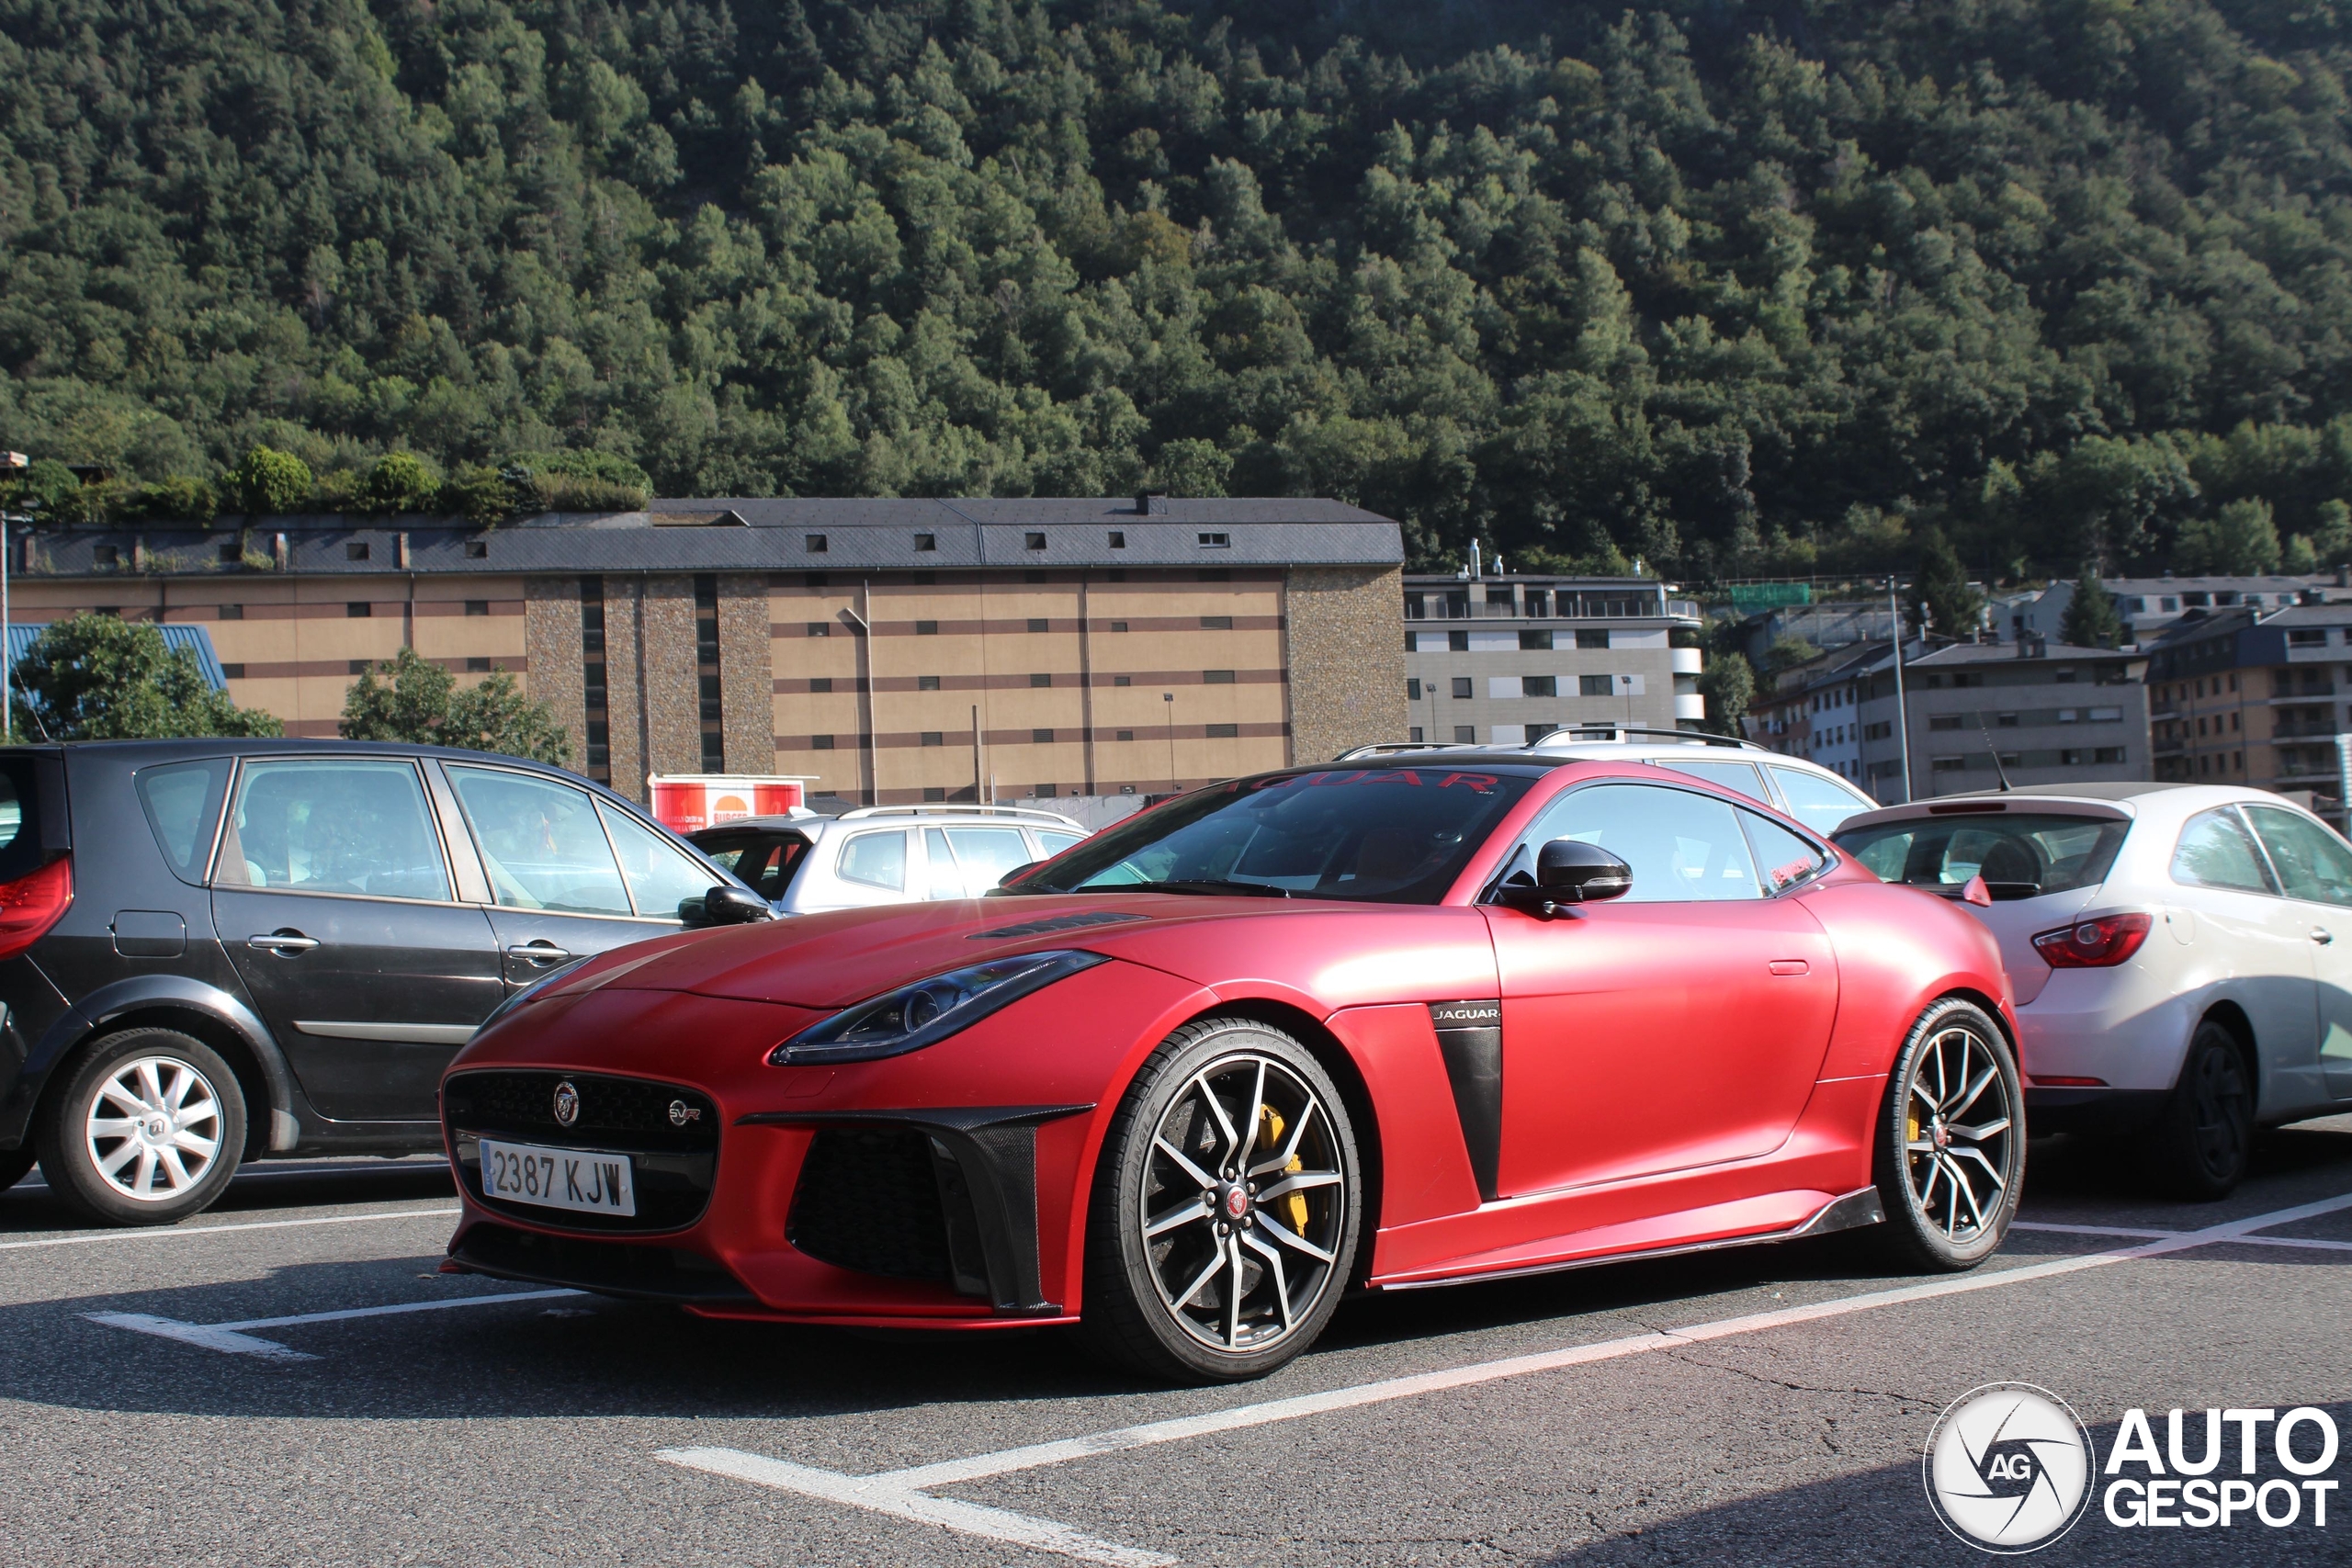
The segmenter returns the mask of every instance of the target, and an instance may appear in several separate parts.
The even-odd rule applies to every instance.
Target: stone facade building
[[[332,736],[351,680],[407,647],[467,680],[503,669],[550,706],[574,739],[573,766],[641,798],[649,773],[805,774],[811,791],[873,802],[1160,792],[1397,738],[1408,725],[1406,657],[1396,637],[1402,549],[1395,522],[1329,500],[1172,499],[665,500],[621,515],[548,514],[488,529],[425,519],[273,518],[194,528],[39,530],[13,545],[15,619],[46,623],[85,609],[207,630],[235,701],[277,714],[292,735]]]

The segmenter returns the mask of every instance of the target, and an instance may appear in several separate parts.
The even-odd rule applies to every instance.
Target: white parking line
[[[457,1207],[340,1215],[279,1221],[114,1231],[0,1243],[0,1250],[7,1250],[197,1237],[224,1234],[322,1225],[432,1217],[451,1218],[462,1213]]]
[[[2149,1229],[2020,1221],[2012,1223],[2011,1229],[2046,1233],[2132,1238],[2167,1237],[2187,1234],[2174,1229]],[[2320,1238],[2245,1235],[2231,1238],[2231,1245],[2240,1245],[2352,1252],[2352,1242]]]
[[[244,1332],[252,1329],[273,1328],[502,1303],[580,1296],[585,1292],[564,1288],[471,1296],[200,1325],[145,1314],[125,1313],[94,1313],[82,1314],[90,1321],[228,1353],[277,1361],[303,1361],[322,1359]]]
[[[930,1489],[1151,1445],[1231,1431],[1720,1339],[1910,1303],[1996,1289],[2219,1243],[2245,1241],[2253,1232],[2352,1207],[2351,1192],[2198,1230],[2157,1236],[2135,1247],[1943,1279],[1799,1306],[1397,1378],[861,1477],[812,1468],[730,1449],[697,1447],[658,1450],[655,1458],[684,1467],[1068,1557],[1126,1568],[1165,1568],[1174,1558],[1088,1537],[1059,1523],[933,1496]]]

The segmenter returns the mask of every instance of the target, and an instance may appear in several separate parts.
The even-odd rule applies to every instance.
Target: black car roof
[[[232,755],[311,755],[332,754],[429,757],[456,761],[489,762],[549,773],[634,807],[605,785],[557,765],[504,754],[418,743],[351,740],[334,737],[298,738],[199,737],[163,739],[83,740],[1,747],[0,754],[88,755],[95,753],[115,756],[134,766],[180,760]]]

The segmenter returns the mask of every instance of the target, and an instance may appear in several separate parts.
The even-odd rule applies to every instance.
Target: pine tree
[[[1925,548],[1912,588],[1912,606],[1916,615],[1924,611],[1924,622],[1934,633],[1958,641],[1972,637],[1979,626],[1983,603],[1981,595],[1968,585],[1965,569],[1940,529],[1929,529],[1924,536]]]
[[[2112,596],[2101,583],[2095,565],[2086,561],[2074,588],[2074,593],[2062,621],[2061,640],[2067,646],[2088,648],[2115,648],[2124,630]]]

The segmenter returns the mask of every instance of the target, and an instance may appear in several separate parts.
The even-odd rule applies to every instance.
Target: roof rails
[[[1082,824],[1062,814],[1040,809],[970,804],[944,803],[927,803],[917,805],[878,806],[857,807],[842,814],[841,820],[891,816],[930,816],[947,815],[1007,817],[1019,819],[1046,822],[1084,833],[1090,832]]]
[[[1641,739],[1662,739],[1684,744],[1760,750],[1769,750],[1753,741],[1703,731],[1623,725],[1607,721],[1566,726],[1525,745],[1525,750],[1543,750],[1552,746]]]
[[[1343,762],[1369,757],[1408,751],[1456,750],[1493,750],[1470,744],[1415,741],[1373,743],[1358,746],[1343,752],[1333,759],[1333,762]]]

